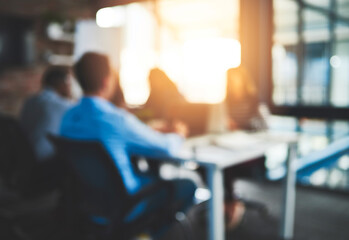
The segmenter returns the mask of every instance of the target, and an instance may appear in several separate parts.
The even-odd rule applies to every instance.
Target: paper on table
[[[233,133],[229,133],[221,135],[217,135],[217,136],[211,138],[211,143],[214,145],[234,150],[240,150],[245,149],[260,143],[264,140],[254,137],[247,133],[243,132],[235,132]]]

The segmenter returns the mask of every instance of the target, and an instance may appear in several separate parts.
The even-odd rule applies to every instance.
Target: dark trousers
[[[62,163],[59,159],[55,158],[51,158],[44,161],[36,163],[30,179],[30,183],[26,189],[24,190],[24,194],[29,196],[41,194],[46,193],[52,191],[61,187],[63,178],[65,175],[64,171],[64,167]]]
[[[224,169],[223,175],[224,185],[224,196],[226,201],[232,201],[237,198],[235,194],[234,187],[234,183],[237,178],[252,178],[260,180],[264,179],[266,170],[265,167],[265,156],[260,158],[254,159],[246,163],[240,164],[236,166],[229,167]],[[197,170],[207,184],[206,172],[204,168],[200,167],[200,168]]]

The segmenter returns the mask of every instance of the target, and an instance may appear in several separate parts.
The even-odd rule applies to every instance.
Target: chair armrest
[[[131,207],[137,204],[149,196],[151,196],[155,193],[161,190],[163,190],[168,191],[167,198],[168,199],[172,199],[173,197],[174,191],[173,186],[170,181],[162,181],[162,180],[152,184],[151,184],[147,186],[142,189],[137,193],[134,195],[130,196],[130,200],[129,205]]]
[[[157,228],[161,225],[165,223],[166,224],[172,221],[175,211],[176,213],[174,206],[170,206],[168,205],[174,197],[174,187],[171,181],[159,181],[155,183],[145,187],[136,194],[131,196],[130,196],[127,208],[125,212],[126,214],[134,207],[141,202],[147,198],[152,196],[159,191],[164,190],[168,192],[164,200],[159,206],[150,213],[142,214],[129,222],[128,224],[132,227],[132,231],[137,231],[137,229],[153,228]]]

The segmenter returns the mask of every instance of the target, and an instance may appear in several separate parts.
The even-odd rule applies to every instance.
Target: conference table
[[[265,131],[261,132],[255,132],[236,131],[230,132],[211,134],[190,138],[186,141],[178,156],[177,160],[185,162],[192,161],[205,168],[207,172],[208,186],[212,196],[209,200],[208,239],[213,240],[222,240],[225,238],[224,209],[223,170],[228,167],[235,166],[252,160],[265,155],[267,151],[281,144],[287,144],[288,148],[287,160],[286,161],[287,168],[283,191],[282,216],[282,221],[280,227],[280,237],[283,239],[292,239],[293,235],[295,204],[295,175],[293,159],[296,159],[297,141],[298,138],[296,134]]]

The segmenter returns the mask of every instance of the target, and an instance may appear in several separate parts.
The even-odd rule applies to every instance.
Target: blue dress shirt
[[[111,103],[99,97],[83,97],[79,103],[74,107],[67,111],[63,118],[60,130],[61,135],[69,138],[83,140],[97,140],[101,142],[110,154],[114,161],[116,166],[120,172],[127,190],[132,194],[137,192],[140,188],[146,184],[143,178],[135,173],[131,165],[130,156],[134,154],[150,157],[170,157],[175,155],[183,141],[183,138],[176,134],[163,134],[155,131],[143,123],[134,116],[126,111],[116,107]]]

